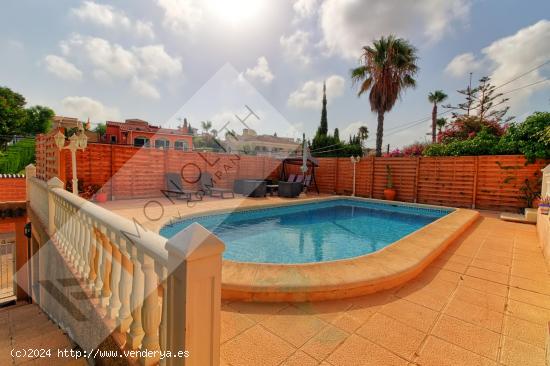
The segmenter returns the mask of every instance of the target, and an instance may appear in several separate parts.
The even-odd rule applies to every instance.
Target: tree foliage
[[[50,108],[41,106],[36,106],[25,108],[26,102],[25,98],[20,94],[6,87],[0,87],[0,150],[4,150],[15,135],[33,135],[46,132],[50,130],[54,112]]]
[[[358,85],[358,97],[370,90],[369,99],[371,111],[376,112],[378,116],[378,120],[376,140],[376,155],[381,157],[382,147],[384,114],[391,110],[404,89],[416,86],[414,77],[418,70],[416,50],[407,40],[390,35],[375,41],[372,46],[364,46],[361,58],[362,65],[352,70],[351,75],[352,81]]]
[[[14,174],[21,173],[27,165],[33,162],[35,158],[35,140],[30,138],[25,138],[7,147],[6,151],[0,152],[0,173],[7,174]]]
[[[47,132],[51,130],[54,115],[55,115],[54,111],[48,107],[36,105],[26,109],[26,115],[24,119],[20,130],[26,134],[34,135]]]
[[[463,90],[458,90],[458,93],[465,95],[465,101],[455,106],[449,104],[443,107],[453,110],[452,115],[456,119],[475,116],[481,121],[488,120],[492,120],[501,123],[510,121],[513,117],[504,118],[509,109],[509,106],[498,107],[507,102],[510,98],[501,98],[503,94],[496,91],[497,87],[491,84],[489,77],[485,76],[479,80],[479,85],[473,88],[469,86]]]
[[[523,154],[530,161],[539,158],[550,158],[550,140],[544,136],[550,125],[550,112],[536,112],[521,123],[512,123],[505,128],[496,122],[488,123],[480,123],[477,117],[470,116],[461,119],[468,122],[463,124],[463,128],[458,131],[454,125],[448,136],[441,139],[441,142],[427,147],[423,154],[430,156],[488,155],[513,154]]]

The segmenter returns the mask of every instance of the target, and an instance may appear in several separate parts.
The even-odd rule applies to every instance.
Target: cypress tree
[[[326,85],[327,84],[323,83],[323,90],[322,109],[320,125],[318,131],[318,135],[321,135],[326,136],[328,133],[328,127],[327,112],[326,105],[327,107],[326,90]]]

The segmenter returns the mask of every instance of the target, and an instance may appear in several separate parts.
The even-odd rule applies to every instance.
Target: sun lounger
[[[185,189],[182,182],[181,175],[178,173],[166,173],[165,176],[166,185],[166,189],[162,190],[163,194],[167,197],[175,197],[176,199],[180,199],[189,201],[193,201],[202,200],[203,193],[198,191],[194,190]]]
[[[206,194],[212,197],[219,197],[223,199],[228,198],[234,198],[234,194],[233,190],[224,188],[218,188],[214,186],[214,182],[211,174],[207,172],[202,172],[199,182],[200,189]]]

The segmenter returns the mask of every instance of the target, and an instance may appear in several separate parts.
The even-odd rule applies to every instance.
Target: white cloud
[[[482,66],[482,60],[477,60],[473,53],[469,52],[458,55],[445,67],[445,72],[455,77],[462,77],[466,75],[470,72],[474,72],[479,70]]]
[[[134,22],[122,11],[113,7],[111,5],[99,4],[93,1],[85,1],[79,6],[81,7],[71,9],[71,13],[79,19],[100,26],[111,29],[124,29],[132,32],[141,37],[154,38],[154,33],[152,27],[152,23],[139,20]]]
[[[293,5],[293,8],[295,12],[299,18],[306,18],[312,16],[315,12],[318,6],[318,4],[317,6],[318,0],[296,0]]]
[[[291,106],[303,108],[319,108],[321,104],[323,92],[323,81],[315,81],[311,80],[306,82],[297,90],[290,94],[287,103]],[[342,76],[336,75],[331,75],[326,80],[326,88],[327,98],[329,101],[343,94],[344,90],[345,80]]]
[[[311,34],[309,32],[305,32],[301,30],[297,30],[295,33],[287,37],[283,36],[280,37],[280,43],[282,47],[284,53],[287,58],[291,61],[298,61],[304,65],[308,65],[311,61],[311,57],[306,53],[306,49],[310,43],[310,38]]]
[[[103,122],[107,120],[117,120],[121,118],[118,109],[104,106],[101,102],[85,96],[69,96],[60,101],[64,109],[63,114],[76,117],[83,120],[89,119],[95,122]]]
[[[550,53],[550,21],[546,20],[542,20],[532,25],[521,29],[512,36],[501,38],[482,50],[486,60],[492,63],[491,69],[492,71],[491,76],[495,84],[501,84],[526,71],[531,68],[539,65],[548,60]],[[516,85],[524,85],[538,80],[542,77],[541,72],[544,68],[535,71],[526,75],[516,82]],[[547,64],[546,70],[550,69]]]
[[[404,38],[429,42],[436,42],[453,30],[457,23],[465,22],[470,11],[471,0],[449,0],[445,1],[433,0],[401,1],[373,0],[369,1],[327,0],[321,5],[320,16],[320,23],[323,34],[323,44],[329,54],[335,54],[347,58],[353,59],[358,57],[362,47],[383,35],[393,34]]]
[[[82,72],[73,64],[69,62],[62,57],[54,55],[47,55],[44,60],[47,70],[51,73],[62,79],[69,80],[80,80],[82,77]]]
[[[189,31],[194,29],[202,21],[203,11],[199,3],[193,0],[157,0],[157,4],[164,10],[164,16],[163,23],[164,27],[176,33],[184,34]]]
[[[131,82],[131,87],[134,92],[139,95],[152,99],[159,99],[160,95],[159,91],[155,87],[155,86],[145,80],[134,77]]]
[[[173,77],[181,74],[182,70],[181,60],[168,54],[163,45],[158,44],[128,49],[101,38],[84,36],[76,34],[68,40],[61,43],[62,53],[77,59],[82,63],[89,64],[93,68],[92,72],[96,79],[104,81],[109,81],[113,79],[130,80],[132,90],[143,96],[148,96],[158,100],[160,94],[152,83],[162,78]]]
[[[179,58],[175,58],[166,53],[163,45],[151,45],[149,46],[133,48],[134,53],[138,58],[140,62],[140,73],[145,74],[147,78],[156,79],[165,76],[173,76],[179,74],[182,70],[182,65]]]
[[[490,76],[494,85],[500,85],[547,61],[550,54],[550,21],[542,20],[532,25],[521,29],[511,36],[504,37],[493,42],[481,51],[482,55],[476,57],[471,53],[456,56],[445,69],[454,76],[460,76],[474,69],[481,69],[485,74]],[[550,89],[550,83],[543,83],[523,89],[506,96],[511,98],[509,104],[512,108],[513,113],[521,112],[521,107],[526,100],[528,96],[543,89]],[[498,90],[502,92],[533,83],[543,78],[543,70],[550,70],[550,65],[529,73]]]
[[[247,68],[244,75],[252,79],[257,79],[266,84],[271,83],[274,78],[274,76],[269,67],[267,59],[263,55],[257,59],[257,64],[252,68]]]

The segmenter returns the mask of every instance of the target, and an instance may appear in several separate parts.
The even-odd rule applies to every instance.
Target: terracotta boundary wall
[[[103,187],[103,191],[112,199],[119,199],[157,197],[161,195],[161,190],[165,188],[165,173],[170,172],[181,174],[185,188],[194,188],[201,172],[209,172],[214,178],[216,187],[232,188],[234,179],[250,178],[273,179],[278,179],[280,161],[270,157],[262,157],[242,155],[178,151],[173,149],[163,150],[152,148],[141,148],[129,146],[91,143],[85,151],[77,151],[77,177],[84,187],[91,184]],[[70,182],[72,178],[72,172],[70,151],[64,150],[61,156],[60,179],[66,182]],[[51,173],[58,168],[48,168]],[[47,179],[52,177],[47,175]]]
[[[459,207],[512,211],[518,211],[526,205],[521,198],[520,188],[526,179],[536,184],[542,169],[549,161],[537,161],[529,164],[524,157],[519,155],[503,155],[499,156],[422,157],[363,157],[356,167],[356,195],[381,199],[386,185],[386,164],[392,167],[394,186],[397,192],[396,199],[400,201]],[[190,152],[94,143],[89,143],[86,150],[77,152],[78,178],[85,186],[91,184],[100,185],[110,198],[117,199],[159,197],[161,189],[165,188],[164,176],[166,172],[180,172],[184,178],[184,185],[190,188],[201,170],[213,174],[217,187],[231,187],[234,179],[249,178],[278,179],[281,167],[280,160],[269,157],[227,154]],[[316,177],[320,191],[324,193],[350,195],[352,190],[353,167],[349,158],[319,158],[319,166],[316,171]],[[53,144],[53,139],[45,136],[37,140],[37,177],[47,180],[55,175],[66,182],[72,178],[70,152],[66,149],[60,155]],[[290,167],[298,173],[298,166]]]
[[[427,157],[397,157],[385,158],[365,157],[356,165],[356,195],[381,199],[387,182],[386,165],[392,166],[394,188],[398,191],[396,199],[400,201],[469,208],[516,211],[526,206],[521,197],[520,188],[527,178],[534,186],[541,175],[541,169],[549,162],[540,160],[529,164],[524,157],[519,155],[501,155],[496,156]],[[321,192],[340,194],[352,194],[353,166],[349,158],[320,158],[317,178]]]
[[[26,201],[26,181],[24,176],[20,175],[16,175],[0,174],[0,202],[9,202]]]

